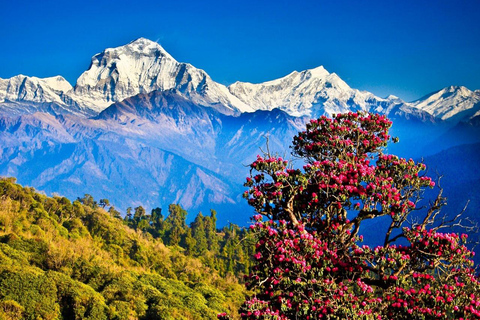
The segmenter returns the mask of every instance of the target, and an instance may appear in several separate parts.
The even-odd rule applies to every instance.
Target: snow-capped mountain
[[[69,113],[90,116],[97,114],[112,104],[138,94],[175,89],[186,98],[195,103],[214,108],[226,114],[238,114],[242,112],[251,112],[255,110],[231,94],[225,86],[212,80],[206,72],[187,63],[179,63],[157,43],[144,38],[140,38],[128,44],[115,48],[109,48],[100,53],[93,56],[90,67],[78,79],[74,88],[63,77],[44,78],[28,77],[20,75],[7,79],[0,79],[0,110],[7,114],[22,114],[40,111],[55,114]]]
[[[90,108],[100,112],[113,103],[143,93],[148,93],[156,90],[163,91],[171,89],[175,89],[195,103],[213,107],[227,113],[250,112],[254,110],[232,95],[225,86],[213,81],[205,71],[195,68],[191,64],[178,62],[157,43],[144,38],[140,38],[130,43],[120,47],[107,49],[93,57],[89,69],[79,77],[72,96],[74,100]]]
[[[278,108],[294,116],[305,116],[316,117],[320,115],[328,115],[360,110],[367,111],[375,110],[378,112],[387,113],[396,106],[405,103],[396,97],[392,96],[382,99],[369,92],[352,89],[336,73],[329,73],[322,65],[320,67],[299,72],[295,71],[288,75],[279,79],[258,84],[242,82],[237,82],[228,87],[230,92],[247,104],[259,110],[270,110]]]
[[[59,76],[41,79],[36,77],[28,77],[23,75],[19,75],[8,79],[0,79],[0,102],[4,102],[5,100],[16,101],[28,100],[34,102],[54,102],[60,104],[64,104],[60,96],[64,94],[72,89],[72,87],[63,77]]]
[[[45,78],[30,77],[22,75],[18,75],[8,79],[0,79],[0,113],[8,115],[17,115],[38,112],[36,111],[58,114],[66,113],[81,114],[92,114],[87,110],[77,107],[68,95],[69,92],[72,92],[73,88],[64,78],[60,76]]]
[[[433,116],[444,120],[470,109],[467,115],[472,116],[478,111],[479,91],[473,92],[463,87],[453,87],[447,88],[412,103],[407,103],[394,96],[380,98],[369,92],[353,89],[336,74],[329,72],[322,67],[292,73],[279,79],[257,84],[237,82],[227,87],[212,80],[206,72],[187,63],[178,62],[157,43],[144,38],[140,38],[126,45],[107,49],[92,57],[90,67],[78,79],[74,88],[60,76],[42,79],[33,77],[17,76],[10,79],[0,79],[0,112],[7,114],[21,114],[39,111],[55,114],[68,113],[87,116],[96,115],[112,104],[137,95],[151,92],[175,89],[177,93],[195,104],[211,107],[223,113],[239,115],[240,113],[261,110],[269,111],[278,108],[293,116],[305,116],[314,117],[336,113],[361,110],[383,113],[392,117],[399,116],[427,120]]]
[[[480,115],[480,90],[472,91],[465,87],[461,86],[450,86],[426,96],[412,103],[414,107],[427,112],[437,118],[444,120],[468,120],[476,116]]]

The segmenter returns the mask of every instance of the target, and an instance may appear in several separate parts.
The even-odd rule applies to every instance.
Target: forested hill
[[[156,227],[150,215],[137,216],[125,221],[114,214],[115,210],[105,211],[105,204],[87,203],[81,199],[72,202],[66,198],[57,196],[50,197],[37,193],[34,189],[17,185],[14,178],[0,178],[0,319],[215,319],[219,312],[235,313],[244,298],[244,288],[236,279],[249,266],[246,258],[247,242],[240,239],[246,233],[235,226],[230,226],[221,231],[215,229],[214,212],[209,218],[199,215],[191,227],[186,226],[183,209],[174,205],[170,207],[171,216],[164,219],[158,211]],[[215,232],[209,236],[205,221],[213,223]],[[177,212],[177,220],[172,221],[172,212]],[[141,222],[143,228],[138,228],[137,222]]]

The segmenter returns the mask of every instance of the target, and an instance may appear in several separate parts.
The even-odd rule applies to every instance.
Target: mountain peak
[[[108,48],[92,57],[90,67],[78,79],[75,88],[76,97],[83,99],[84,104],[94,108],[98,111],[105,109],[108,105],[134,95],[159,89],[164,90],[173,87],[175,79],[172,79],[172,73],[181,65],[157,43],[145,38],[139,38],[125,45],[113,48]]]
[[[126,45],[111,49],[106,50],[124,50],[132,52],[142,53],[153,56],[158,55],[159,52],[161,55],[166,56],[171,59],[174,59],[160,44],[154,41],[141,37],[132,41]]]
[[[452,86],[449,86],[445,88],[444,89],[444,90],[453,91],[468,89],[466,87],[462,86],[454,85],[450,85]]]
[[[463,86],[454,86],[452,85],[439,90],[426,96],[420,100],[428,99],[426,100],[440,99],[444,100],[449,98],[450,97],[463,97],[470,96],[474,93],[471,90]]]
[[[294,116],[317,116],[321,114],[330,114],[349,111],[351,103],[355,104],[355,110],[359,108],[365,109],[365,106],[358,107],[353,99],[356,92],[347,85],[339,76],[334,73],[330,73],[322,66],[302,71],[301,72],[295,71],[281,78],[257,84],[237,82],[228,87],[230,92],[236,96],[246,104],[253,106],[257,109],[262,110],[270,110],[278,108]]]
[[[463,95],[471,95],[472,93],[472,91],[464,86],[450,86],[444,89],[447,90],[449,92],[455,93]]]
[[[392,94],[388,95],[385,99],[386,100],[397,100],[401,99],[399,97]]]
[[[163,57],[170,60],[177,61],[159,44],[151,40],[142,37],[128,43],[128,44],[112,48],[108,48],[101,52],[93,56],[90,68],[94,65],[100,61],[104,62],[108,60],[109,61],[126,60],[128,59],[133,60],[137,60],[143,57],[147,57],[151,59],[157,59]]]
[[[331,74],[322,66],[317,67],[312,69],[308,69],[304,71],[307,72],[311,74],[312,76],[320,78],[323,78]]]
[[[89,69],[80,76],[75,87],[75,100],[86,106],[99,112],[105,109],[111,104],[139,94],[147,93],[158,90],[162,91],[172,89],[176,89],[183,95],[200,104],[214,106],[220,104],[231,112],[234,110],[247,111],[252,109],[230,94],[226,87],[213,81],[206,72],[187,63],[179,63],[156,42],[143,38],[139,38],[123,46],[107,49],[93,57]]]
[[[129,44],[137,43],[142,44],[158,44],[158,43],[149,39],[142,37],[140,37],[130,42]]]

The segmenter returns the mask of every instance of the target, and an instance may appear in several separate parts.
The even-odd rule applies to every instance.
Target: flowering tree
[[[295,169],[284,159],[270,155],[260,156],[250,166],[252,172],[245,185],[250,188],[244,195],[256,211],[252,228],[257,240],[254,271],[246,278],[247,288],[256,293],[245,301],[240,311],[243,319],[431,319],[435,318],[462,319],[480,318],[480,285],[473,269],[472,254],[465,246],[466,235],[439,233],[440,225],[433,224],[444,201],[440,194],[421,218],[414,214],[423,189],[435,186],[431,179],[423,175],[425,165],[382,153],[390,138],[388,133],[391,123],[386,117],[373,114],[349,113],[311,121],[293,140],[293,155],[302,158],[305,164],[302,169]],[[388,221],[384,231],[365,230],[369,232],[382,232],[383,243],[376,247],[362,245],[362,226],[366,220],[379,218]],[[225,314],[218,318],[229,318]]]

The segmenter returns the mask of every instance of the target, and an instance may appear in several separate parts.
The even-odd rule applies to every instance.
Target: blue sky
[[[433,1],[407,0],[359,1],[329,0],[301,1],[221,0],[189,1],[140,0],[134,1],[48,1],[0,0],[0,78],[7,78],[19,74],[41,77],[61,75],[74,84],[79,75],[88,68],[92,56],[106,48],[123,45],[139,37],[145,37],[158,42],[178,61],[190,63],[207,71],[215,81],[228,85],[238,80],[256,83],[281,77],[295,70],[302,70],[323,65],[328,71],[336,73],[352,87],[370,91],[380,96],[393,94],[410,101],[449,85],[463,85],[473,90],[480,89],[480,0]]]

